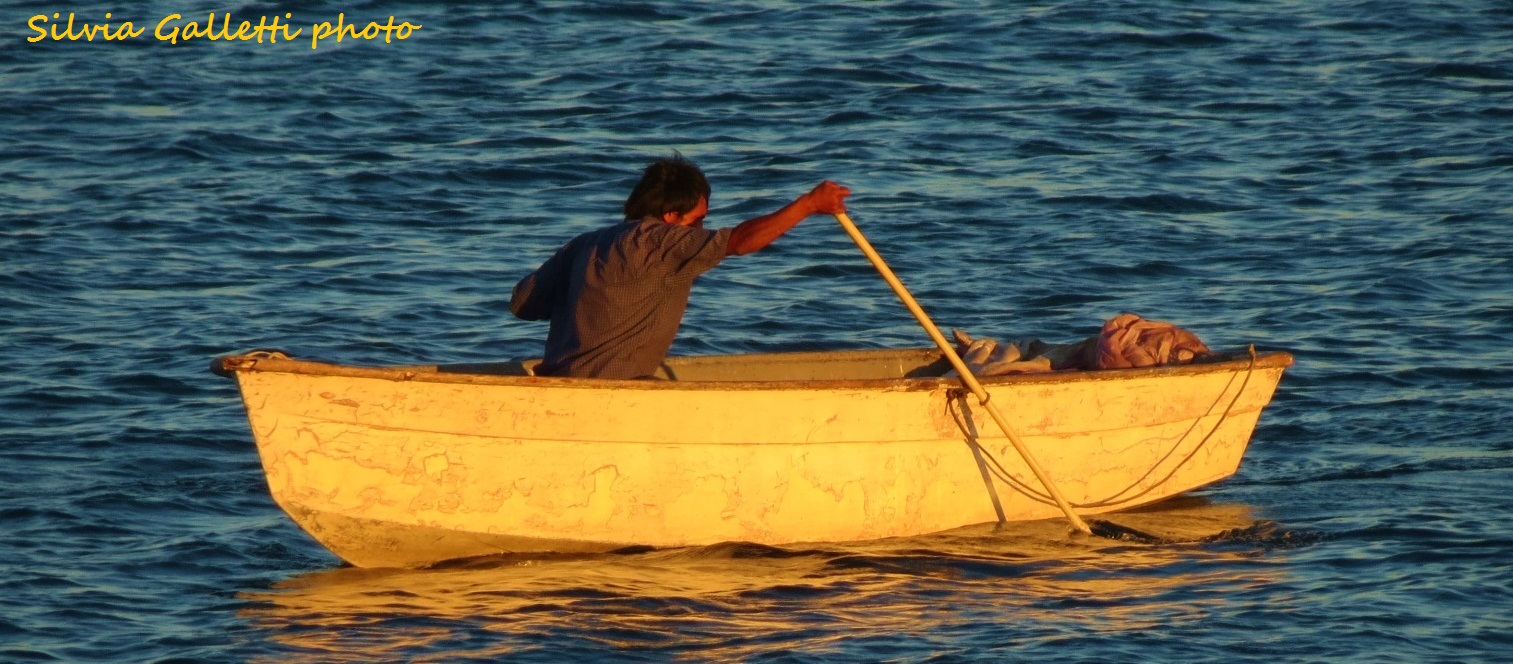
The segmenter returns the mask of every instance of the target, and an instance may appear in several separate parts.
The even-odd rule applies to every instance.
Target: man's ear
[[[676,223],[680,220],[681,214],[674,211],[666,211],[662,216],[662,220],[666,223]]]

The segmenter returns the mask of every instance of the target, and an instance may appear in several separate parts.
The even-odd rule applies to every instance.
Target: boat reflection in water
[[[778,547],[745,543],[594,554],[514,554],[455,561],[427,569],[369,569],[346,567],[297,576],[266,590],[239,595],[253,604],[240,615],[292,652],[278,654],[279,661],[393,660],[431,654],[453,657],[572,657],[610,649],[720,659],[741,659],[782,646],[865,655],[867,640],[898,645],[900,635],[994,633],[1000,646],[1079,633],[1154,629],[1206,618],[1230,598],[1275,581],[1280,564],[1265,552],[1298,543],[1298,536],[1253,518],[1249,506],[1182,496],[1145,509],[1112,515],[1115,522],[1160,537],[1161,543],[1123,542],[1074,534],[1061,519],[973,526],[933,535],[855,543]]]

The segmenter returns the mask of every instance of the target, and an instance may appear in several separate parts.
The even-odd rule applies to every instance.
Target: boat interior
[[[854,350],[676,357],[669,357],[654,375],[655,379],[679,381],[716,382],[839,380],[866,380],[935,377],[944,375],[951,367],[940,351],[935,349],[902,349],[898,350]],[[520,376],[531,376],[540,359],[518,361],[437,365],[433,370],[444,373]]]

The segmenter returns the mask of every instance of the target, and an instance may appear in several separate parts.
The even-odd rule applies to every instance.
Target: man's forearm
[[[739,255],[748,254],[764,248],[816,211],[808,196],[803,196],[775,212],[745,221],[738,225],[732,230],[727,246],[726,255]]]
[[[785,207],[773,213],[745,221],[734,228],[728,241],[726,255],[737,255],[755,252],[767,246],[809,216],[821,212],[835,214],[845,211],[844,200],[850,193],[849,189],[833,182],[826,180]]]

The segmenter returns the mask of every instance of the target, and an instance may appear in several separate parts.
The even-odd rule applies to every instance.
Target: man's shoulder
[[[728,229],[714,230],[705,228],[684,226],[653,220],[644,220],[639,222],[627,222],[619,227],[615,227],[614,236],[626,242],[653,246],[688,242],[705,243],[723,232],[728,236]]]
[[[607,225],[584,232],[577,236],[574,241],[578,240],[620,235],[630,230],[633,225],[627,221]]]
[[[621,222],[585,231],[575,236],[565,244],[564,249],[576,251],[589,247],[615,243],[630,231],[632,225],[628,222]]]
[[[678,241],[689,239],[700,240],[708,240],[720,235],[728,235],[731,229],[712,229],[700,226],[696,227],[657,222],[652,222],[638,226],[637,231],[662,239],[663,238]]]
[[[670,259],[687,260],[697,256],[712,256],[716,263],[724,254],[731,229],[715,230],[671,224],[654,219],[630,220],[584,233],[570,242],[570,252],[577,253],[587,251],[610,261],[612,255],[620,260],[637,257],[658,262]]]

